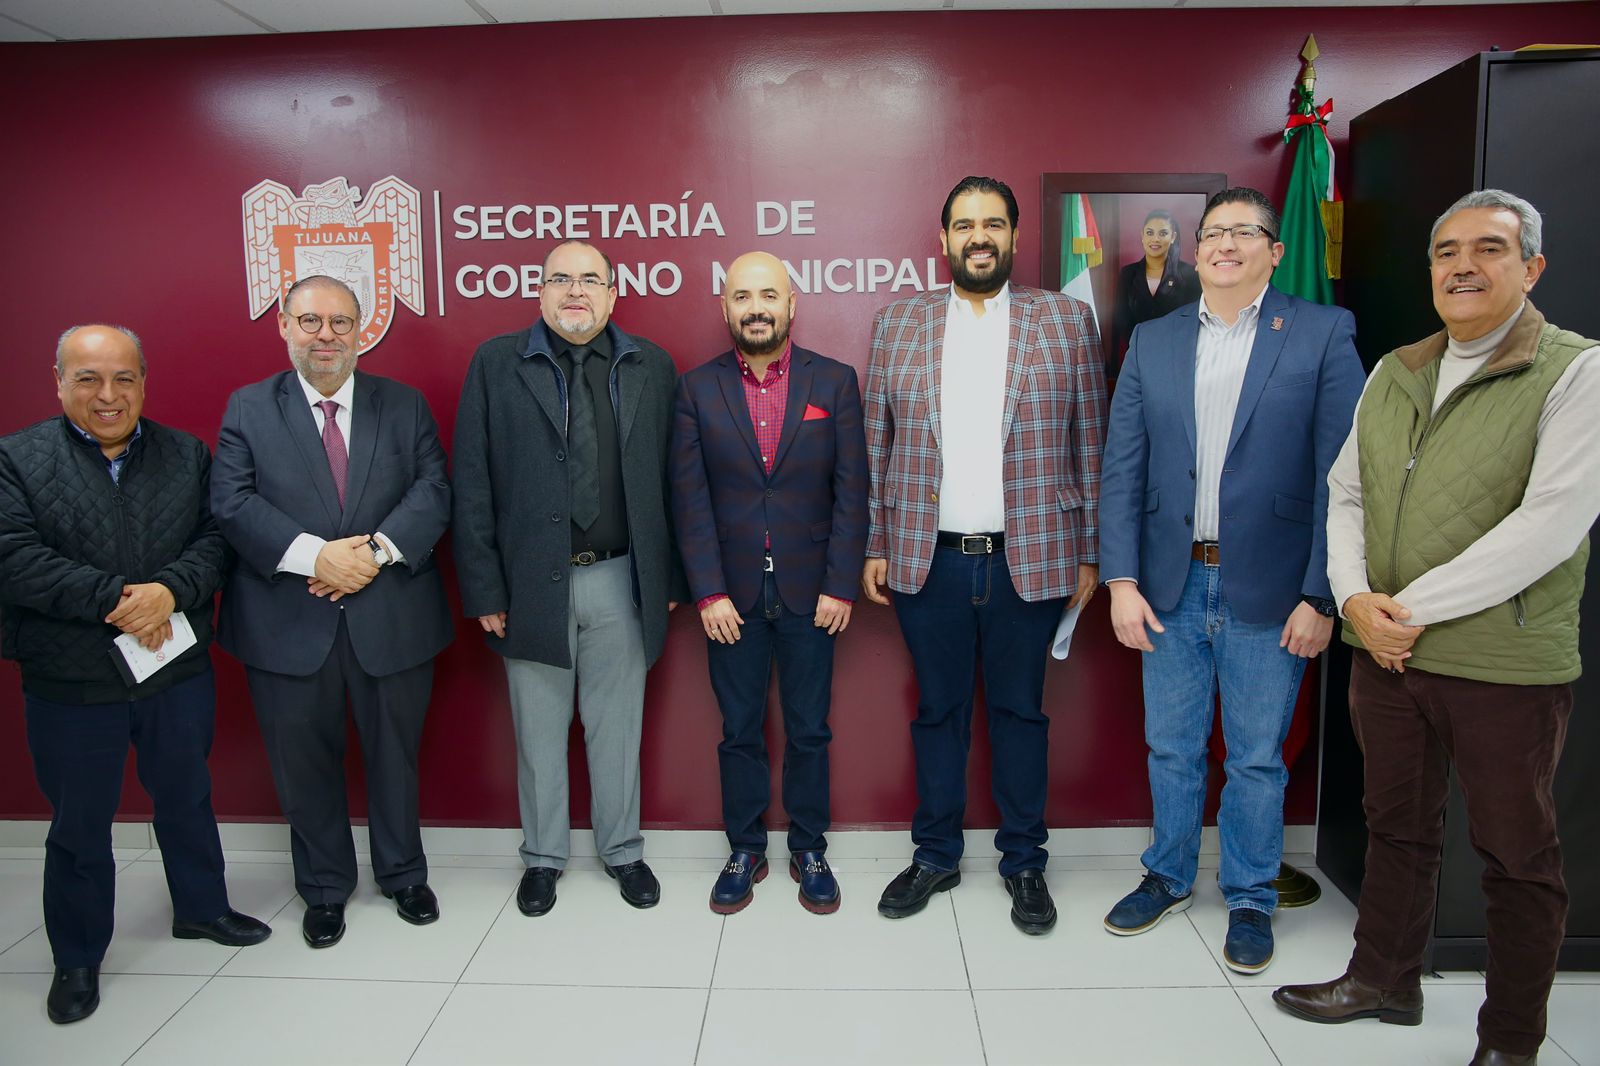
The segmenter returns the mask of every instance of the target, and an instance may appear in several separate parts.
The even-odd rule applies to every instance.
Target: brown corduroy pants
[[[1486,1000],[1478,1016],[1478,1038],[1489,1047],[1519,1055],[1535,1052],[1545,1037],[1547,1001],[1569,906],[1556,830],[1552,785],[1573,701],[1570,685],[1510,685],[1471,680],[1412,669],[1391,674],[1358,649],[1350,681],[1350,717],[1365,760],[1364,808],[1370,836],[1349,973],[1365,984],[1387,990],[1417,988],[1434,914],[1451,761],[1455,766],[1466,804],[1470,840],[1486,864],[1482,885],[1487,901],[1488,958]]]

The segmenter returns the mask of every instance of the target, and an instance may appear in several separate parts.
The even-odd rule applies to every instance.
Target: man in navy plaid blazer
[[[1005,182],[968,176],[951,191],[942,213],[940,240],[952,274],[952,286],[891,303],[877,315],[863,406],[871,475],[869,536],[862,583],[869,600],[887,604],[886,582],[913,661],[920,696],[912,731],[917,767],[918,806],[913,822],[914,862],[890,883],[879,902],[879,913],[895,919],[923,910],[932,894],[959,884],[966,771],[977,664],[982,662],[992,753],[992,784],[1002,823],[995,837],[1014,922],[1025,934],[1043,934],[1057,918],[1044,877],[1048,721],[1041,708],[1048,648],[1064,606],[1088,602],[1099,577],[1096,514],[1105,412],[1105,388],[1097,327],[1088,307],[1064,295],[1008,284],[1017,242],[1018,202]]]
[[[813,913],[833,913],[841,904],[839,887],[825,856],[829,820],[829,715],[835,638],[848,626],[867,533],[867,469],[859,390],[853,368],[789,342],[796,301],[783,263],[767,252],[740,255],[727,270],[722,307],[735,347],[680,377],[675,411],[671,463],[673,517],[686,574],[707,638],[709,674],[723,718],[723,739],[718,748],[724,819],[732,854],[710,892],[711,910],[730,915],[750,904],[754,884],[765,878],[768,835],[762,816],[770,801],[770,776],[764,732],[771,668],[776,661],[784,724],[783,805],[789,819],[790,874],[799,885],[799,903]]]

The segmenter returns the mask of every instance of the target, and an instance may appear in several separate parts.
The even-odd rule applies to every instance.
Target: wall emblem
[[[361,302],[360,346],[363,351],[377,344],[389,329],[397,301],[422,316],[425,312],[420,193],[415,188],[391,175],[372,183],[365,197],[342,176],[305,187],[298,198],[288,186],[267,179],[253,187],[242,197],[247,282],[252,320],[281,302],[282,294],[301,277],[323,274],[347,283]]]

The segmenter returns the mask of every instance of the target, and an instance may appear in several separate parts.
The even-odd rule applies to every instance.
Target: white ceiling
[[[1114,8],[1400,6],[1473,3],[1539,2],[1535,0],[591,0],[586,4],[567,0],[0,0],[0,41],[19,42],[231,35],[596,19],[874,11]]]

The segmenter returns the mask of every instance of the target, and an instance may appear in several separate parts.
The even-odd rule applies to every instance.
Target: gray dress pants
[[[519,851],[526,867],[566,868],[570,852],[568,740],[576,695],[584,733],[591,789],[591,816],[598,854],[607,865],[618,866],[643,858],[643,841],[639,829],[639,753],[646,668],[640,611],[632,602],[629,556],[621,556],[585,567],[573,566],[569,588],[569,644],[574,670],[509,657],[505,660],[518,749],[518,790],[524,841]]]

